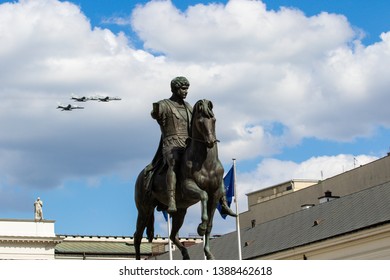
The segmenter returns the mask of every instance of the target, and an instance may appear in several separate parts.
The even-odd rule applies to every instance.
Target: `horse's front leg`
[[[201,236],[205,235],[207,229],[209,218],[207,209],[208,201],[208,193],[199,188],[197,184],[192,180],[186,179],[188,180],[184,180],[183,185],[185,192],[186,195],[189,200],[194,200],[199,201],[200,199],[201,207],[201,222],[198,227],[197,230],[199,236]]]
[[[208,196],[206,192],[201,190],[200,197],[201,195],[200,201],[201,199],[201,222],[198,227],[197,230],[199,236],[201,236],[205,235],[206,232],[208,227],[209,217],[207,209],[207,206]]]
[[[213,219],[217,205],[217,203],[218,201],[214,199],[210,199],[207,207],[209,219],[205,236],[204,252],[207,260],[213,260],[215,259],[213,254],[211,253],[210,246],[210,237],[213,225]]]

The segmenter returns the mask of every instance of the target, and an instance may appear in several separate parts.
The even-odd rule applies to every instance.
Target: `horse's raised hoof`
[[[232,211],[227,205],[222,205],[221,212],[222,215],[228,215],[232,217],[237,217],[237,214]]]
[[[207,226],[201,223],[201,225],[200,223],[197,229],[197,232],[199,236],[204,236],[206,232]]]

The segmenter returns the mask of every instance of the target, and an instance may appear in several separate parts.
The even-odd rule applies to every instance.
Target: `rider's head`
[[[187,87],[187,89],[190,85],[190,84],[186,77],[181,76],[174,78],[171,82],[171,89],[172,93],[176,93],[179,89],[183,87]]]

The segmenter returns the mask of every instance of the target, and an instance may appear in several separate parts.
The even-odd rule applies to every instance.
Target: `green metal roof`
[[[128,254],[135,255],[135,249],[133,245],[125,242],[93,241],[66,241],[66,240],[56,246],[55,249],[56,254],[75,254],[79,253],[94,254],[114,254],[112,255],[121,254]],[[141,243],[141,254],[152,254],[153,244],[149,243]]]

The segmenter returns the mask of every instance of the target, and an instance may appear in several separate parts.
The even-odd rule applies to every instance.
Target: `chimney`
[[[256,225],[256,219],[252,219],[254,220],[251,220],[251,228],[254,228]]]
[[[333,196],[331,191],[327,190],[326,192],[325,190],[324,196],[322,196],[318,198],[319,200],[320,205],[321,203],[328,202],[335,199],[339,198],[339,196]]]

